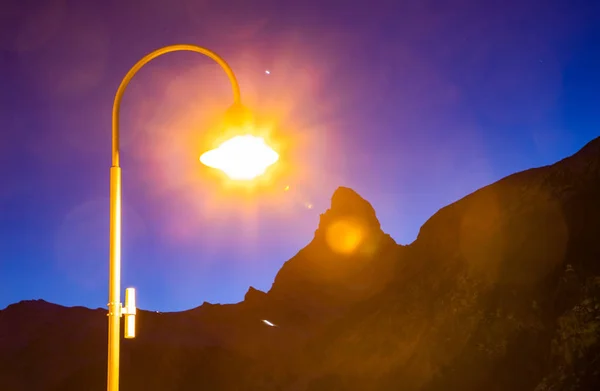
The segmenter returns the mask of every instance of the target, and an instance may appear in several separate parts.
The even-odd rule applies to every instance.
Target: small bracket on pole
[[[108,309],[107,316],[116,315],[114,316],[120,317],[122,313],[121,311],[122,307],[121,303],[108,303],[107,305]]]

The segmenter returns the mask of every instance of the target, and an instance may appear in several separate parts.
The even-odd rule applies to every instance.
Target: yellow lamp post
[[[158,56],[175,51],[190,51],[206,55],[218,63],[228,76],[233,90],[233,104],[229,112],[234,113],[242,110],[239,86],[236,77],[228,64],[217,54],[200,46],[185,44],[177,44],[158,49],[148,54],[136,63],[125,76],[117,90],[113,105],[112,116],[112,165],[110,169],[110,230],[108,323],[108,352],[107,391],[119,391],[120,335],[120,318],[125,315],[125,338],[135,338],[135,292],[133,288],[126,289],[126,306],[122,305],[120,296],[121,282],[121,218],[122,214],[119,127],[120,104],[126,88],[136,73],[147,63]],[[239,135],[225,142],[219,148],[207,152],[200,157],[201,162],[210,167],[220,169],[231,178],[235,180],[249,180],[264,173],[266,168],[278,160],[278,154],[265,144],[263,139],[249,135]]]

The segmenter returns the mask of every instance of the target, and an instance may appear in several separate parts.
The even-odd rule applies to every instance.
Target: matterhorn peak
[[[380,224],[376,216],[375,210],[371,204],[352,189],[345,187],[338,187],[333,194],[331,198],[331,207],[325,213],[321,214],[319,229],[320,230],[328,226],[337,220],[347,218],[358,220],[370,229],[380,230]]]

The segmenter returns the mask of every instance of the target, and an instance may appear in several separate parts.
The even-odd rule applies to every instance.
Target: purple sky
[[[230,87],[224,73],[209,59],[194,53],[171,53],[149,64],[133,80],[122,104],[122,156],[124,195],[123,286],[138,287],[138,303],[141,308],[166,311],[192,308],[206,301],[226,303],[240,301],[250,285],[268,291],[279,267],[310,240],[336,186],[351,186],[374,205],[384,230],[404,245],[413,241],[425,220],[445,205],[508,174],[565,158],[600,133],[600,3],[596,1],[523,1],[485,2],[476,0],[360,1],[207,1],[177,0],[37,1],[11,0],[3,2],[0,19],[0,174],[4,180],[0,190],[0,308],[23,299],[40,298],[66,305],[105,306],[107,301],[108,243],[108,185],[112,100],[118,84],[131,66],[146,53],[168,43],[194,43],[215,50],[230,63],[240,82],[243,99],[279,143],[286,170],[271,181],[269,189],[249,194],[226,188],[203,169],[197,158],[216,130],[219,116],[230,104]]]

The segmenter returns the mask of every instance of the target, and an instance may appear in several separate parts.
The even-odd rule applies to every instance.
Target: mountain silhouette
[[[242,303],[226,305],[205,304],[187,311],[172,313],[138,312],[138,338],[122,341],[121,388],[130,391],[175,390],[243,390],[336,391],[375,390],[471,391],[487,390],[542,391],[600,389],[600,138],[596,138],[574,155],[554,164],[517,173],[485,187],[438,211],[423,225],[416,240],[408,246],[397,245],[381,228],[373,207],[350,188],[338,188],[332,196],[330,209],[323,213],[311,242],[283,265],[267,293],[250,287]],[[94,391],[106,389],[106,313],[105,309],[67,308],[40,300],[19,302],[0,311],[0,388],[4,390]]]

